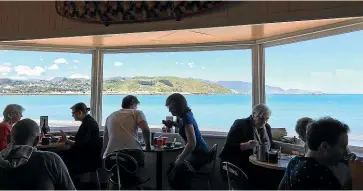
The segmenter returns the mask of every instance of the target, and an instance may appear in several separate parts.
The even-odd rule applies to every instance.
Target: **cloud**
[[[48,67],[48,70],[55,70],[59,69],[58,65],[56,64],[51,65],[53,66]]]
[[[67,60],[64,58],[59,58],[53,61],[55,64],[68,64]]]
[[[116,66],[122,66],[124,64],[120,62],[114,62],[113,65]]]
[[[5,63],[3,63],[3,65],[10,66],[13,64],[7,62]]]
[[[1,73],[1,75],[5,76],[9,74],[7,73]]]
[[[10,66],[3,64],[4,65],[0,65],[0,73],[9,73],[12,69]]]
[[[74,63],[79,63],[81,61],[77,60],[73,60]]]
[[[81,79],[79,78],[83,79],[87,79],[91,78],[87,75],[85,75],[77,73],[72,75],[71,74],[70,78],[75,79]]]
[[[79,67],[75,66],[72,68],[76,69]]]
[[[194,63],[188,63],[189,67],[191,68],[195,67]]]
[[[202,67],[203,71],[205,68],[203,65]]]
[[[45,69],[39,66],[35,66],[34,68],[29,67],[29,66],[20,65],[15,67],[14,68],[15,72],[20,76],[40,76],[44,71],[45,73]]]
[[[43,61],[43,58],[40,58],[40,61]]]

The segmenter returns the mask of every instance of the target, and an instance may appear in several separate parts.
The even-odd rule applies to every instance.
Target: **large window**
[[[121,108],[121,102],[124,96],[128,94],[137,95],[141,103],[139,109],[143,110],[151,127],[160,127],[161,122],[165,117],[170,114],[165,106],[165,101],[168,95],[174,92],[180,92],[184,94],[196,118],[201,130],[228,131],[235,119],[246,117],[251,113],[252,101],[251,92],[251,50],[229,50],[227,51],[172,52],[158,53],[148,53],[108,54],[104,55],[104,66],[102,119],[104,124],[106,119],[109,114]]]
[[[349,145],[363,146],[363,130],[362,126],[363,116],[363,88],[362,84],[363,78],[363,49],[362,45],[363,39],[363,31],[359,31],[325,38],[269,48],[266,49],[266,82],[267,104],[272,108],[272,114],[270,121],[272,127],[282,127],[287,128],[289,135],[296,135],[294,128],[296,121],[301,117],[310,117],[314,119],[325,116],[330,116],[338,119],[348,124],[351,129]]]
[[[90,79],[92,65],[91,54],[66,53],[50,52],[20,51],[0,50],[0,106],[1,114],[0,118],[2,119],[2,111],[7,104],[20,104],[26,109],[23,114],[24,118],[31,118],[38,122],[40,116],[49,116],[49,127],[54,127],[73,126],[78,127],[79,122],[74,122],[71,114],[70,107],[77,102],[83,102],[88,105],[90,104],[90,92],[91,88]]]

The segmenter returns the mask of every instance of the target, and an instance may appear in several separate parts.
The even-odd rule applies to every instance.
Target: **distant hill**
[[[214,83],[216,83],[219,84],[228,89],[236,91],[240,93],[252,93],[252,84],[248,82],[238,81],[218,81]],[[265,88],[266,94],[323,94],[323,92],[313,91],[304,90],[296,89],[291,89],[285,90],[279,87],[270,86],[266,85]]]
[[[172,77],[168,76],[152,77],[139,76],[137,77],[119,77],[105,78],[103,86],[104,90],[108,93],[122,93],[126,92],[145,93],[166,93],[177,92],[199,94],[252,94],[252,84],[248,82],[238,81],[219,81],[215,82],[201,79],[186,78]],[[91,79],[75,79],[63,77],[56,77],[50,80],[41,80],[37,79],[27,80],[14,80],[7,78],[0,79],[0,93],[5,94],[28,94],[39,93],[43,94],[52,93],[80,93],[82,94],[91,92]],[[296,89],[291,89],[285,90],[279,87],[270,86],[266,86],[266,94],[323,94],[322,92],[318,92]]]
[[[106,80],[104,82],[104,91],[115,92],[158,92],[162,93],[173,92],[182,92],[200,94],[231,94],[232,91],[218,84],[214,83],[210,83],[195,79],[188,78],[170,77],[141,77],[135,77],[128,79],[117,79],[117,78]]]

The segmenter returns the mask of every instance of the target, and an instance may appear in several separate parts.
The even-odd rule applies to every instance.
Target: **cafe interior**
[[[107,53],[133,53],[226,50],[251,49],[252,53],[252,99],[251,112],[254,105],[265,103],[265,57],[264,50],[269,47],[315,39],[356,31],[363,30],[363,2],[327,1],[292,1],[288,2],[262,1],[241,1],[215,2],[201,8],[189,10],[179,6],[180,9],[172,9],[172,16],[161,16],[150,19],[143,19],[135,16],[133,20],[124,20],[112,17],[82,17],[76,16],[71,12],[77,10],[73,5],[72,9],[65,1],[0,1],[0,21],[2,28],[0,32],[0,49],[7,50],[22,50],[85,53],[92,53],[91,97],[90,115],[100,124],[102,120],[102,103],[103,55]],[[184,143],[182,138],[176,132],[162,132],[162,128],[151,128],[154,137],[165,137],[169,140],[180,143],[179,147],[169,150],[163,149],[155,145],[155,150],[145,153],[146,180],[143,184],[143,188],[158,189],[170,189],[167,172],[169,165],[182,150]],[[226,141],[227,132],[200,131],[210,150],[212,159],[203,167],[193,181],[193,189],[203,189],[222,190],[231,189],[230,181],[222,178],[220,170],[221,161],[219,155]],[[284,155],[272,162],[254,155],[249,158],[251,163],[261,167],[279,177],[276,181],[280,181],[291,157],[303,152],[304,147],[292,138],[284,136],[284,130],[280,128],[272,128],[273,146],[280,150]],[[101,167],[80,177],[85,184],[90,182],[95,184],[87,189],[105,189],[110,179],[108,172]],[[363,185],[359,178],[363,176],[363,163],[355,162],[349,165],[352,169],[353,189],[363,189]],[[43,145],[39,145],[38,149],[56,152],[67,149],[65,145],[48,143]],[[357,155],[358,159],[363,156],[363,148],[350,146],[350,150]],[[277,189],[279,182],[272,182],[268,189]],[[269,179],[267,174],[261,174],[261,180]],[[82,2],[74,6],[79,7],[83,6]],[[66,132],[71,136],[76,132]],[[284,137],[285,142],[279,138]],[[103,130],[100,133],[102,139]]]

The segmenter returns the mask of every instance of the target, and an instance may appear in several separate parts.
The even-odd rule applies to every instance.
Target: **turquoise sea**
[[[346,123],[351,127],[350,140],[350,145],[363,145],[360,140],[363,140],[363,129],[361,125],[363,121],[363,95],[267,95],[267,104],[271,108],[272,112],[269,122],[272,127],[283,127],[287,129],[289,135],[295,135],[294,128],[297,119],[306,116],[314,118],[329,116],[336,118]],[[249,95],[187,95],[186,97],[199,125],[201,130],[205,130],[228,131],[235,119],[247,117],[251,114],[252,97]],[[75,103],[81,101],[90,104],[90,95],[54,95],[32,96],[26,96],[0,96],[0,108],[4,108],[6,104],[15,103],[20,104],[25,108],[24,117],[38,119],[40,115],[45,115],[49,116],[49,120],[59,120],[72,121],[70,107]],[[166,95],[137,95],[141,103],[139,109],[144,111],[149,124],[154,125],[160,125],[165,116],[170,115],[165,105]],[[103,95],[103,120],[112,112],[119,109],[121,106],[122,95]]]

